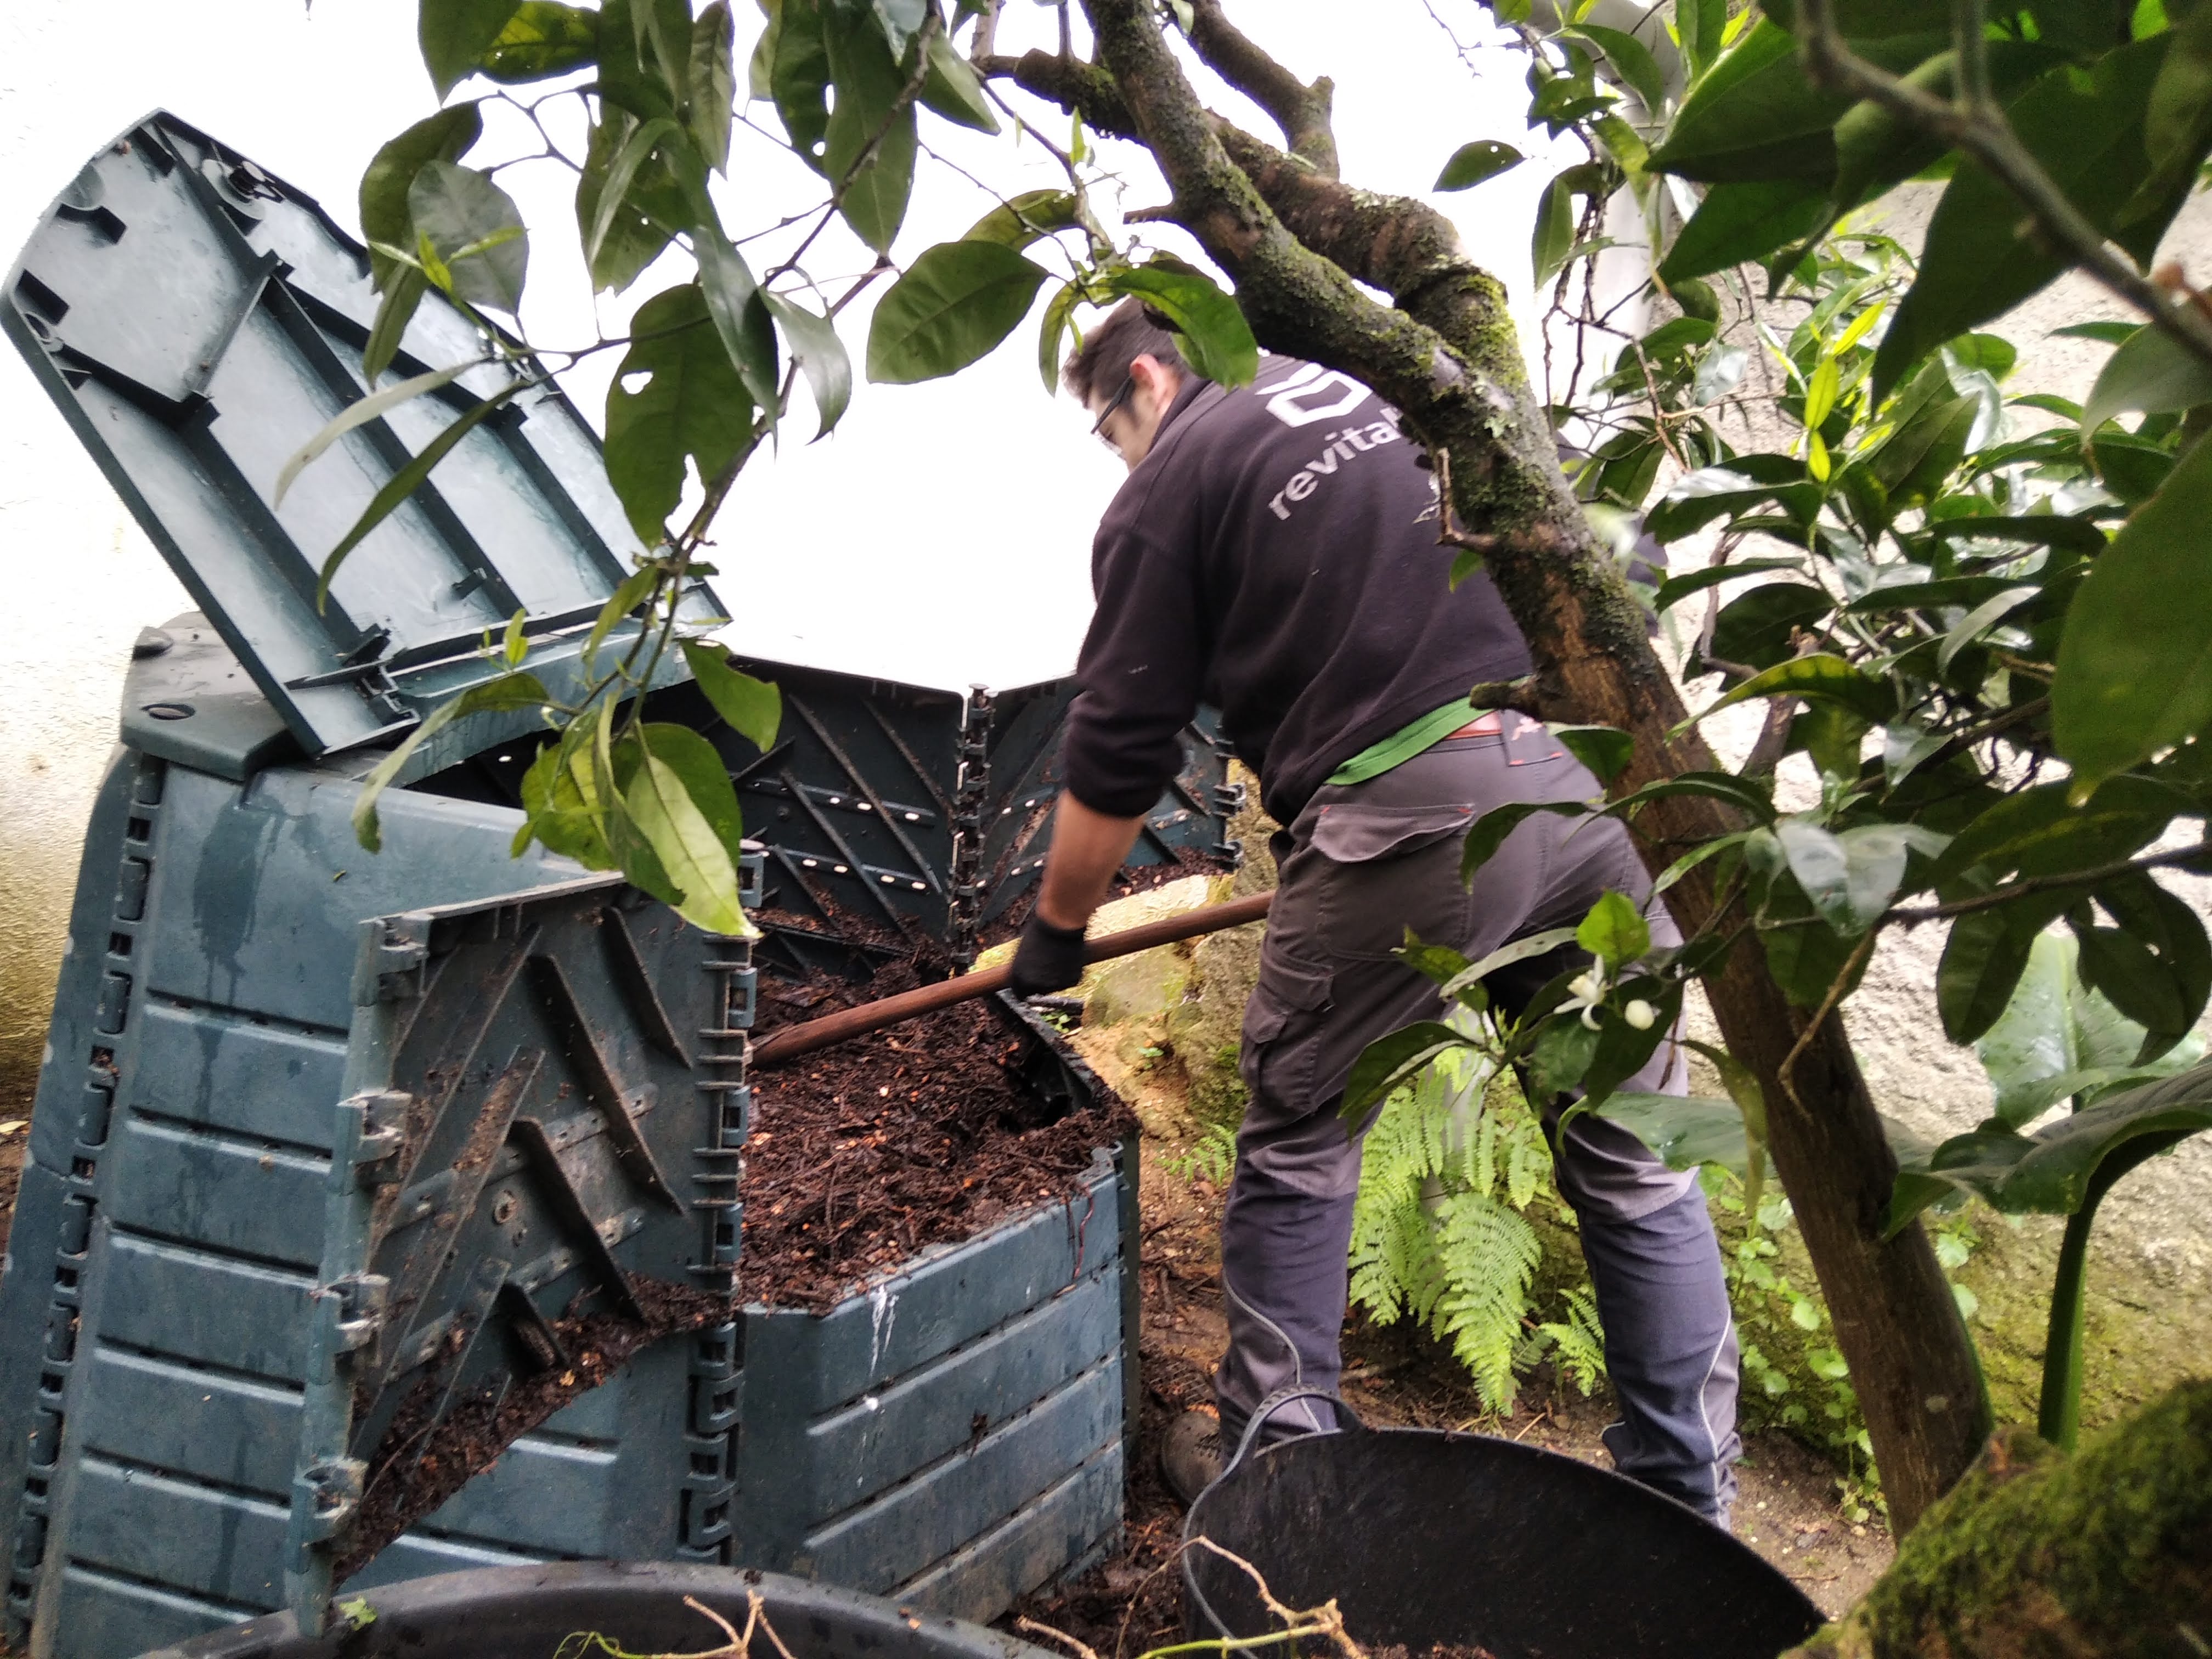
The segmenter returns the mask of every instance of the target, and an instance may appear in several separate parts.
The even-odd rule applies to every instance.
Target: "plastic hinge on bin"
[[[685,1039],[720,1029],[747,942],[704,933],[611,876],[484,902],[378,918],[362,924],[354,988],[356,1006],[331,1164],[319,1281],[313,1294],[288,1598],[304,1625],[321,1620],[334,1583],[459,1490],[482,1459],[534,1427],[567,1396],[540,1388],[535,1415],[514,1416],[518,1387],[549,1375],[568,1387],[611,1346],[624,1352],[730,1318],[738,1152],[723,1146],[718,1091],[700,1073],[726,1058]],[[696,1496],[688,1487],[668,1497],[678,1510]]]

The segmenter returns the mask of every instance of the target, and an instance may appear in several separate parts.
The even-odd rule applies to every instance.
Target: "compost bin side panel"
[[[1085,1556],[1119,1526],[1125,1339],[1120,1173],[1103,1152],[1082,1192],[1071,1201],[1036,1206],[964,1244],[934,1254],[819,1316],[755,1308],[747,1311],[745,1429],[740,1443],[740,1560],[878,1591],[926,1587],[932,1607],[984,1618]]]
[[[299,1434],[301,1310],[320,1254],[325,1180],[358,920],[370,912],[483,898],[574,878],[566,860],[508,856],[515,812],[400,791],[385,798],[386,852],[371,856],[355,842],[349,817],[357,783],[331,769],[285,768],[239,786],[179,767],[131,759],[110,773],[88,840],[74,935],[106,945],[68,965],[16,1228],[17,1272],[0,1296],[0,1476],[18,1524],[5,1538],[16,1565],[9,1602],[18,1637],[37,1597],[36,1651],[52,1659],[108,1659],[278,1605],[283,1595],[283,1527]],[[549,1426],[514,1467],[555,1468],[569,1479],[563,1505],[520,1504],[407,1548],[424,1570],[661,1541],[675,1504],[672,1445],[629,1452],[627,1424],[596,1438]],[[99,1146],[84,1145],[86,1079],[105,1080],[112,1103]],[[606,1520],[598,1531],[569,1524],[578,1506]],[[50,1325],[68,1354],[58,1364],[44,1350]],[[681,1359],[664,1392],[682,1404]]]
[[[121,748],[112,753],[93,805],[71,909],[68,951],[60,970],[27,1140],[27,1155],[10,1228],[4,1273],[0,1273],[0,1548],[14,1556],[30,1438],[37,1431],[35,1397],[54,1311],[57,1234],[76,1145],[83,1133],[104,1142],[113,1099],[112,1074],[94,1064],[95,1018],[106,941],[120,909],[143,917],[143,860],[125,870],[124,839],[141,763]],[[27,1616],[30,1583],[19,1573],[9,1583],[10,1623]],[[70,1311],[64,1305],[58,1320],[66,1328]]]

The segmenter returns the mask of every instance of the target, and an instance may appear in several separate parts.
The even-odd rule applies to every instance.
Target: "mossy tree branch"
[[[1191,43],[1200,57],[1231,85],[1253,100],[1277,123],[1291,153],[1323,176],[1334,179],[1340,169],[1332,125],[1333,83],[1326,76],[1305,84],[1229,21],[1219,0],[1192,0]]]
[[[1491,538],[1486,565],[1528,644],[1536,670],[1527,705],[1549,718],[1605,722],[1632,734],[1635,757],[1617,789],[1716,765],[1645,635],[1643,614],[1590,532],[1560,470],[1548,421],[1528,385],[1502,283],[1468,258],[1450,222],[1420,202],[1355,190],[1206,110],[1177,64],[1146,0],[1086,0],[1098,63],[1036,52],[988,70],[1082,115],[1093,129],[1142,142],[1162,167],[1173,198],[1164,215],[1190,230],[1237,283],[1238,301],[1262,345],[1350,373],[1399,408],[1409,429],[1434,453],[1448,457],[1452,502],[1467,535]],[[1761,1079],[1769,1104],[1771,1155],[1795,1204],[1867,1417],[1895,1522],[1902,1530],[1969,1465],[1986,1430],[1987,1411],[1971,1344],[1925,1236],[1917,1226],[1885,1243],[1880,1233],[1896,1167],[1839,1018],[1792,1007],[1748,940],[1706,984],[1729,1048]],[[1740,827],[1717,802],[1688,795],[1655,803],[1643,823],[1650,860]],[[1709,863],[1674,886],[1669,902],[1686,933],[1718,921]]]

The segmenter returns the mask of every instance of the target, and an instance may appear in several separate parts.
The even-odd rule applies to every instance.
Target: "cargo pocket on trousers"
[[[1332,969],[1322,966],[1280,957],[1262,962],[1259,977],[1245,1008],[1239,1072],[1251,1096],[1250,1109],[1259,1121],[1292,1121],[1309,1113],[1316,1103],[1310,1098],[1326,1016],[1331,1006]]]

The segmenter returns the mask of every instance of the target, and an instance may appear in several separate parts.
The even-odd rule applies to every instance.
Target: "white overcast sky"
[[[720,523],[720,592],[735,617],[732,642],[758,655],[957,687],[975,680],[1007,687],[1066,671],[1087,618],[1090,534],[1121,474],[1068,399],[1045,397],[1035,366],[1033,321],[975,370],[921,387],[859,387],[854,408],[830,439],[755,460]],[[380,143],[435,106],[416,51],[409,0],[51,0],[0,3],[0,258],[9,258],[86,157],[150,108],[167,107],[314,197],[349,228],[358,176]],[[1508,139],[1537,159],[1474,192],[1433,198],[1457,218],[1473,250],[1528,303],[1528,227],[1547,167],[1541,141],[1522,132],[1522,60],[1502,50],[1477,50],[1470,70],[1421,0],[1248,1],[1231,14],[1302,76],[1332,74],[1345,178],[1376,190],[1422,194],[1452,149],[1477,137]],[[67,629],[72,556],[126,553],[137,535],[13,351],[0,351],[0,525],[19,598],[38,585],[24,562],[58,572],[52,627]],[[574,255],[573,177],[545,164],[502,173],[537,236],[526,319],[532,337],[556,345],[592,337],[593,318]],[[819,181],[763,138],[739,130],[724,198],[732,228],[767,223],[820,199]],[[925,158],[896,259],[960,232],[992,204],[990,196]],[[1040,146],[959,132],[926,117],[925,141],[1005,191],[1059,181]],[[150,556],[112,562],[130,577],[98,592],[106,629],[161,620],[186,604]],[[809,262],[824,278],[860,271],[869,261],[851,238],[830,235]],[[1001,48],[1042,42],[1050,11],[1009,0]],[[1132,148],[1119,154],[1132,209],[1164,195],[1148,158]],[[675,278],[672,265],[600,306],[599,323],[615,332],[630,306]],[[1483,17],[1470,0],[1434,0],[1463,40],[1482,38]],[[596,425],[612,356],[570,389]],[[865,349],[865,305],[843,319],[855,362]],[[1259,114],[1215,85],[1208,96],[1267,130]],[[758,15],[740,3],[740,50],[748,49]],[[66,661],[64,642],[49,638],[40,653]],[[814,429],[802,409],[792,435]]]

